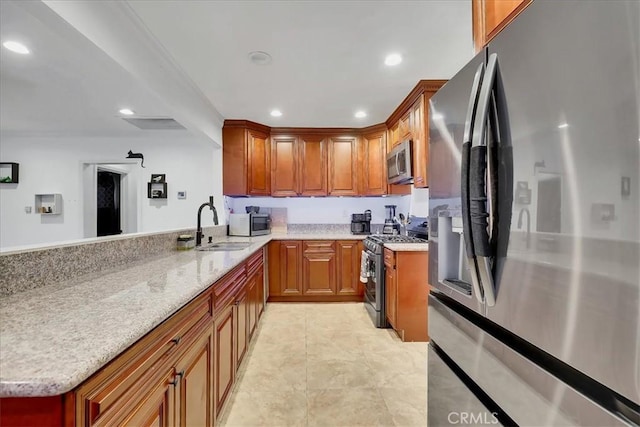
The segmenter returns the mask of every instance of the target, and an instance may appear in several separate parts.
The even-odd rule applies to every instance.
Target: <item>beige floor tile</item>
[[[239,391],[232,396],[233,400],[229,402],[232,406],[220,422],[221,426],[233,427],[277,426],[307,426],[307,404],[305,391],[255,392]]]
[[[344,389],[307,390],[308,413],[308,426],[328,427],[379,426],[393,426],[393,420],[378,390],[374,388],[367,388],[358,390]]]
[[[395,425],[404,427],[423,426],[427,426],[427,392],[426,388],[414,388],[380,388],[381,394],[392,416]]]
[[[272,353],[264,354],[259,354],[255,352],[248,358],[242,373],[242,377],[239,382],[237,388],[238,391],[254,391],[259,392],[293,390],[305,390],[307,386],[307,360],[305,354],[292,353],[286,354],[276,354]]]
[[[307,361],[307,386],[308,390],[317,389],[351,389],[371,387],[375,387],[376,382],[376,378],[370,368],[361,359],[351,360],[345,360],[345,358],[330,358],[320,357],[309,355]]]
[[[262,353],[270,353],[277,352],[283,354],[306,354],[306,342],[305,337],[296,335],[292,336],[281,336],[265,334],[261,332],[259,337],[257,339],[253,348],[253,354]]]

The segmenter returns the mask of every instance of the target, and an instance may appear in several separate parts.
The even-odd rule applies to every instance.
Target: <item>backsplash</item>
[[[69,279],[81,275],[93,273],[128,264],[147,257],[175,251],[177,238],[181,234],[188,234],[195,235],[195,229],[185,229],[170,232],[116,239],[65,246],[53,247],[21,252],[4,254],[0,254],[0,297],[9,295],[26,290],[38,288],[44,286],[48,283],[53,283]],[[221,225],[202,228],[205,236],[225,236],[227,232],[227,225]]]

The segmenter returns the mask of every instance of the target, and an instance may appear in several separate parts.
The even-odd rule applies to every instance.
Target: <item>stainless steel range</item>
[[[383,252],[385,243],[427,243],[427,240],[414,237],[398,235],[370,235],[364,241],[368,279],[365,285],[365,296],[364,298],[365,306],[375,326],[379,328],[385,328],[389,326],[386,318],[385,295],[385,285],[384,281],[385,277]]]

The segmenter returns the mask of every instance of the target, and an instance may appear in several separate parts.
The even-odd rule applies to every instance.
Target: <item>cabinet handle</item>
[[[234,305],[239,306],[240,305],[240,301],[236,301],[234,304]]]
[[[178,345],[180,343],[181,339],[181,337],[179,336],[175,338],[170,341],[176,345]]]
[[[177,386],[181,380],[184,375],[184,371],[181,371],[175,375],[173,379],[169,384],[173,386]]]

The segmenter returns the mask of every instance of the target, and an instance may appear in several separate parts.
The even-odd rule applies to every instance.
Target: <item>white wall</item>
[[[409,210],[410,196],[397,196],[395,197],[314,197],[279,198],[263,197],[239,198],[227,198],[230,206],[237,213],[244,213],[246,206],[253,205],[264,207],[287,207],[288,224],[350,224],[352,213],[361,213],[368,209],[372,210],[372,223],[383,223],[385,218],[385,205],[397,205],[396,214],[401,213],[407,214]]]
[[[221,178],[222,152],[211,142],[198,139],[185,132],[177,131],[176,135],[167,137],[165,132],[137,138],[79,137],[15,137],[2,135],[0,146],[0,161],[20,163],[19,184],[4,184],[0,186],[0,247],[4,248],[18,246],[80,239],[84,237],[82,169],[83,163],[127,163],[126,155],[129,150],[143,153],[145,157],[145,169],[138,166],[133,168],[138,186],[138,232],[157,231],[196,226],[197,207],[212,195],[222,224],[225,220]],[[38,193],[61,193],[63,198],[63,213],[59,215],[43,216],[34,212],[34,195]],[[164,200],[147,199],[147,184],[152,173],[165,173],[168,186],[168,198]],[[213,225],[211,215],[203,212],[203,226]],[[187,200],[177,200],[178,190],[187,192]],[[32,214],[25,213],[25,206],[32,206]]]

